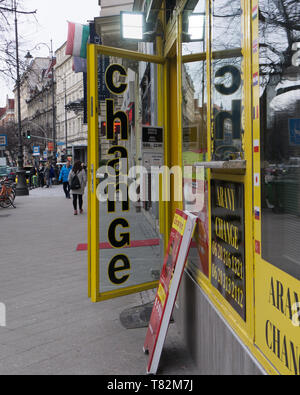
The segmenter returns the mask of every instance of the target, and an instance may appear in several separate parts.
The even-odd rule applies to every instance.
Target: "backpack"
[[[81,189],[81,185],[77,174],[77,172],[72,179],[71,181],[70,188],[72,190],[76,190]]]

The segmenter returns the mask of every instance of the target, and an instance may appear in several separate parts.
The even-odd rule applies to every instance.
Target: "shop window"
[[[209,277],[209,252],[208,201],[208,188],[204,173],[193,167],[194,163],[199,162],[204,162],[207,158],[207,63],[205,60],[205,26],[200,26],[203,31],[203,35],[197,39],[193,39],[189,34],[189,17],[194,14],[205,15],[205,0],[187,2],[183,15],[182,51],[184,61],[182,67],[182,144],[183,170],[184,173],[183,184],[184,209],[196,213],[198,216],[197,227],[191,247],[188,259],[188,269],[197,280],[199,271]],[[196,60],[187,58],[190,55],[196,55]]]
[[[212,156],[214,160],[242,159],[244,156],[242,146],[242,104],[243,92],[242,69],[241,41],[242,37],[241,30],[241,17],[242,13],[240,0],[231,0],[221,1],[213,0],[212,5],[212,96],[213,125],[212,148]]]
[[[299,1],[281,0],[260,0],[259,5],[259,35],[260,57],[260,109],[261,131],[261,178],[262,226],[262,257],[267,261],[300,280],[300,50],[300,5]]]

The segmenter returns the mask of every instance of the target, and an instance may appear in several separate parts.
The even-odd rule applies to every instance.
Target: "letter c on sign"
[[[225,83],[219,84],[215,84],[215,87],[217,91],[223,95],[230,95],[236,92],[239,88],[241,84],[241,75],[240,70],[236,67],[231,65],[227,65],[222,67],[216,72],[215,77],[225,77],[226,74],[231,74],[232,80],[231,86],[228,87],[223,84]]]
[[[272,330],[272,325],[269,320],[266,323],[266,343],[269,349],[272,349],[272,343],[269,342],[269,334]]]
[[[117,87],[114,83],[114,75],[117,71],[121,76],[127,77],[127,75],[126,71],[121,65],[117,64],[112,64],[112,65],[108,67],[105,77],[106,81],[107,88],[114,94],[119,95],[123,94],[126,90],[127,88],[127,84],[121,84]]]

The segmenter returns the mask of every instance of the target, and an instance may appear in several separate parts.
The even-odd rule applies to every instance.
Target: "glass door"
[[[159,198],[159,172],[164,163],[164,142],[163,111],[164,106],[163,95],[163,71],[164,57],[97,45],[89,45],[88,51],[89,81],[89,121],[90,155],[89,162],[90,184],[89,196],[90,204],[90,236],[89,245],[90,267],[90,294],[93,302],[115,297],[156,287],[163,261],[164,241],[160,231],[161,212]]]

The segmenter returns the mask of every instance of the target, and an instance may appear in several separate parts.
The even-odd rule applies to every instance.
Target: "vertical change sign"
[[[156,374],[158,367],[170,320],[180,284],[195,228],[197,217],[190,213],[177,210],[174,219],[171,232],[170,239],[166,255],[154,304],[145,341],[143,351],[149,354],[149,358],[147,370],[147,374]]]

